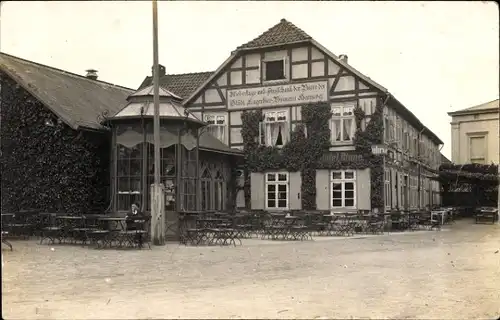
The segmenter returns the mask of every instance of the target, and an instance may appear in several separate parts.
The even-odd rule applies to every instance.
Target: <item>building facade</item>
[[[458,111],[448,113],[452,118],[451,125],[452,147],[452,162],[459,164],[475,163],[482,164],[499,163],[499,100],[497,99],[492,101]]]
[[[1,198],[2,212],[14,212],[25,209],[35,209],[44,212],[84,213],[95,212],[103,212],[110,206],[110,174],[109,167],[111,134],[100,124],[99,117],[104,111],[114,114],[117,109],[134,90],[129,89],[46,66],[5,54],[0,52],[0,81],[1,183],[2,191]]]
[[[237,48],[217,70],[209,74],[197,74],[204,78],[191,93],[185,95],[183,104],[198,117],[208,123],[214,135],[231,148],[238,148],[245,153],[246,164],[237,171],[239,178],[238,207],[269,210],[319,209],[336,211],[410,209],[439,203],[439,185],[433,179],[441,161],[439,149],[443,142],[384,88],[352,67],[344,55],[336,56],[292,23],[282,19],[279,23],[255,39]],[[172,79],[165,75],[164,87],[175,92]]]

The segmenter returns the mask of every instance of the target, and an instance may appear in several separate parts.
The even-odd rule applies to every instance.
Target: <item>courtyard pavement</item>
[[[475,225],[469,220],[462,220],[444,230],[343,238],[317,238],[313,241],[280,243],[255,239],[243,241],[243,245],[238,247],[186,247],[173,244],[148,250],[98,250],[72,245],[40,245],[34,240],[13,242],[14,252],[2,249],[2,310],[4,319],[100,319],[205,318],[292,318],[324,319],[328,318],[455,319],[497,319],[500,315],[500,225]]]

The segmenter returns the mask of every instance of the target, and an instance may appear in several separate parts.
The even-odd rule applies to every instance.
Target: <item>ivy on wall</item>
[[[105,210],[109,202],[108,194],[109,178],[109,137],[104,133],[94,133],[83,131],[76,131],[64,124],[57,122],[57,118],[38,101],[6,75],[0,73],[1,85],[0,97],[1,111],[1,159],[2,211],[16,211],[24,209],[35,209],[43,211],[57,211],[69,213],[84,213],[90,210]],[[49,118],[54,126],[47,126],[44,122]]]
[[[355,152],[348,158],[329,156],[330,140],[331,135],[329,124],[331,117],[330,105],[326,103],[310,104],[302,107],[302,123],[297,125],[292,132],[290,142],[281,148],[265,146],[260,144],[259,127],[263,117],[262,110],[244,111],[242,115],[242,129],[243,147],[245,158],[244,167],[245,181],[244,188],[246,208],[250,208],[250,172],[261,172],[282,169],[292,172],[300,171],[302,178],[302,209],[311,210],[316,209],[316,169],[329,169],[333,170],[350,169],[363,169],[370,168],[371,178],[371,207],[382,209],[384,201],[383,195],[384,185],[384,172],[382,156],[372,154],[371,148],[373,144],[382,144],[384,130],[382,101],[379,100],[375,109],[365,130],[361,129],[363,120],[367,118],[362,108],[356,107],[354,112],[357,131],[354,137]]]
[[[244,149],[244,169],[245,179],[244,190],[246,207],[250,208],[250,172],[260,172],[283,169],[292,172],[300,171],[302,178],[302,207],[307,210],[316,209],[316,169],[360,169],[371,168],[371,208],[383,208],[383,185],[384,181],[383,160],[381,156],[373,155],[371,151],[372,144],[382,143],[383,133],[383,107],[380,100],[365,130],[361,130],[361,123],[367,117],[362,109],[357,107],[354,111],[357,130],[354,139],[355,150],[354,156],[349,158],[335,157],[328,157],[329,151],[331,134],[329,124],[331,117],[330,105],[326,103],[304,105],[302,109],[302,124],[297,124],[292,132],[290,142],[281,148],[260,145],[259,126],[264,117],[261,110],[246,111],[242,112],[242,134]]]

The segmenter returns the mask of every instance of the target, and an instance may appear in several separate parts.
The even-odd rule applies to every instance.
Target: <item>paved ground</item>
[[[353,238],[320,239],[299,243],[277,243],[269,241],[249,240],[237,248],[206,248],[185,247],[174,244],[143,251],[96,250],[74,246],[55,246],[39,245],[34,241],[17,241],[14,252],[2,250],[3,262],[2,293],[4,318],[40,319],[205,318],[373,318],[497,319],[500,314],[500,228],[496,225],[475,225],[468,221],[460,221],[449,230]]]

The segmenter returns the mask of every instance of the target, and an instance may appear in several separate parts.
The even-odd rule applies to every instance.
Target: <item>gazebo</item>
[[[234,190],[230,190],[231,169],[237,157],[242,156],[242,152],[230,148],[205,130],[208,126],[182,106],[182,98],[163,88],[160,88],[160,142],[161,158],[160,180],[164,187],[167,230],[167,236],[172,237],[173,225],[178,222],[178,213],[184,211],[207,211],[214,210],[223,211],[233,207],[232,199]],[[154,110],[153,101],[153,86],[149,86],[134,93],[127,98],[128,103],[115,115],[107,118],[106,122],[112,131],[111,176],[112,212],[123,213],[129,211],[132,204],[137,204],[145,214],[150,214],[151,209],[150,196],[150,187],[154,181],[154,154],[153,121]]]

